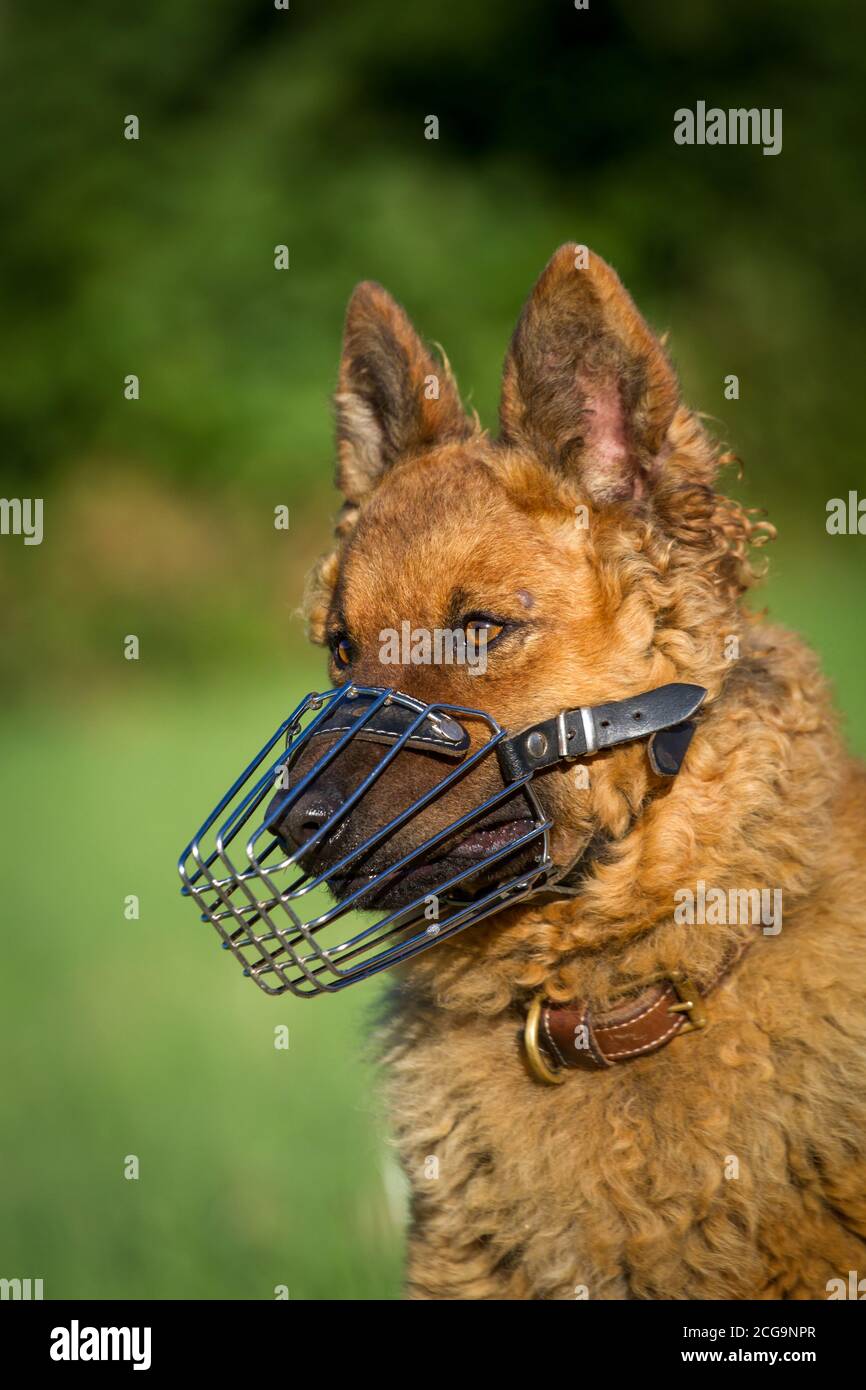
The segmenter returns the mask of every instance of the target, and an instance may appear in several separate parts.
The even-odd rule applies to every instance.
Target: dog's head
[[[584,248],[566,244],[551,259],[523,310],[505,362],[499,438],[491,437],[463,411],[448,365],[430,355],[399,306],[375,283],[360,284],[349,304],[337,400],[338,484],[345,498],[334,551],[322,561],[312,582],[308,604],[312,639],[329,647],[331,680],[400,690],[421,700],[479,707],[513,733],[564,708],[615,700],[680,679],[718,691],[725,665],[724,636],[738,631],[737,598],[748,581],[749,519],[713,488],[720,457],[694,414],[680,403],[677,380],[661,343],[644,321],[612,269]],[[554,824],[553,853],[560,863],[573,863],[592,846],[621,837],[657,784],[642,747],[631,746],[599,755],[582,775],[562,766],[535,780],[539,799]],[[406,749],[316,854],[326,867],[442,778],[442,756]],[[377,872],[502,785],[494,758],[386,839],[352,874]],[[441,845],[436,865],[418,864],[384,902],[418,894],[452,868],[519,833],[527,808],[519,795],[490,812],[461,843]],[[358,741],[332,762],[297,803],[280,831],[296,846],[359,784],[376,754]],[[454,659],[454,634],[463,635],[463,659]]]

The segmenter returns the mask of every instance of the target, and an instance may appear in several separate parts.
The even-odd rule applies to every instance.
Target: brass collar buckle
[[[678,1002],[669,1006],[668,1013],[686,1014],[686,1020],[678,1031],[678,1036],[705,1028],[709,1024],[704,1001],[693,979],[682,970],[660,972],[649,978],[642,983],[670,982],[678,997]]]

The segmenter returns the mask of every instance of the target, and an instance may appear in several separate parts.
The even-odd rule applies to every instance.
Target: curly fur
[[[379,403],[391,425],[366,439],[333,550],[319,565],[307,595],[312,637],[323,642],[336,609],[370,631],[393,615],[440,617],[449,587],[461,579],[506,597],[518,583],[532,590],[541,630],[479,685],[459,672],[399,672],[401,689],[486,706],[503,724],[518,728],[563,707],[617,698],[673,680],[695,681],[709,690],[704,714],[679,778],[662,786],[639,743],[596,757],[589,790],[577,790],[567,767],[548,773],[543,789],[563,855],[603,834],[607,849],[589,864],[576,899],[513,908],[418,957],[396,975],[381,1036],[394,1134],[413,1191],[407,1291],[418,1298],[824,1298],[829,1280],[866,1266],[866,1006],[865,770],[847,757],[818,663],[795,635],[762,622],[741,605],[755,574],[749,550],[772,532],[715,489],[721,456],[698,416],[679,403],[663,351],[604,262],[577,280],[568,246],[554,257],[523,314],[506,366],[500,440],[456,423],[449,376],[442,433],[404,403]],[[560,1088],[540,1086],[525,1067],[519,1040],[528,999],[541,988],[551,1000],[589,999],[600,1009],[628,982],[668,967],[711,979],[737,940],[751,941],[740,963],[709,998],[710,1026],[648,1056],[597,1074],[571,1073]],[[778,937],[747,924],[712,928],[673,921],[673,890],[700,880],[724,888],[780,887],[785,921]],[[362,286],[365,310],[378,313],[375,352],[388,356],[388,323],[399,327],[401,369],[375,390],[416,392],[430,359],[406,343],[407,321]],[[362,357],[368,401],[370,356],[352,331],[351,358]],[[343,366],[341,410],[354,390],[352,368]],[[362,656],[358,677],[385,684]],[[349,399],[349,422],[372,420]],[[583,505],[590,525],[574,527],[575,509]]]

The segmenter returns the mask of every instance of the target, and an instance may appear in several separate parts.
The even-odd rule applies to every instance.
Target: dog
[[[341,509],[334,546],[313,572],[306,600],[311,639],[329,648],[331,682],[397,689],[420,701],[486,708],[507,731],[523,730],[559,711],[620,701],[679,682],[707,692],[677,777],[663,777],[638,739],[553,765],[532,783],[551,825],[551,853],[563,872],[547,894],[505,908],[393,969],[380,1038],[393,1131],[412,1194],[405,1293],[417,1299],[821,1299],[866,1264],[866,862],[866,770],[847,756],[817,660],[797,637],[746,610],[742,596],[760,575],[753,551],[771,532],[716,488],[720,469],[730,461],[681,397],[670,358],[611,268],[598,256],[570,243],[555,253],[525,304],[505,360],[498,437],[464,411],[448,363],[429,352],[396,302],[376,283],[359,284],[348,307],[336,405]],[[386,890],[385,904],[399,904],[519,828],[525,814],[518,791],[460,846]],[[484,668],[383,654],[382,632],[460,630],[486,653]],[[347,818],[344,842],[358,845],[401,796],[410,800],[433,778],[420,756],[401,755],[380,797]],[[432,807],[397,830],[387,854],[411,852],[443,813]],[[456,790],[450,816],[490,789],[489,765],[472,792]],[[343,792],[332,770],[319,778],[318,794],[338,803]],[[299,844],[308,831],[296,822],[285,833]]]

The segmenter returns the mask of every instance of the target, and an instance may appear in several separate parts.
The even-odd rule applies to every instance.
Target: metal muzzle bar
[[[334,991],[405,960],[526,895],[547,876],[550,866],[547,822],[525,778],[505,783],[464,813],[449,820],[379,872],[364,875],[364,862],[395,832],[441,798],[495,751],[505,732],[483,711],[447,705],[427,705],[391,690],[346,686],[327,694],[308,696],[276,731],[215,808],[179,860],[182,891],[190,896],[250,977],[267,993],[307,995]],[[447,758],[438,782],[324,868],[316,868],[315,853],[338,830],[404,750]],[[525,811],[511,838],[488,853],[451,865],[433,891],[404,894],[399,908],[373,910],[377,897],[459,837],[467,838],[481,818],[522,794]],[[333,814],[299,847],[290,851],[277,832],[281,819],[354,741],[377,745],[371,768]],[[328,884],[344,875],[362,884],[334,898]],[[477,737],[471,741],[466,723],[477,725]],[[294,774],[306,749],[304,774]]]

